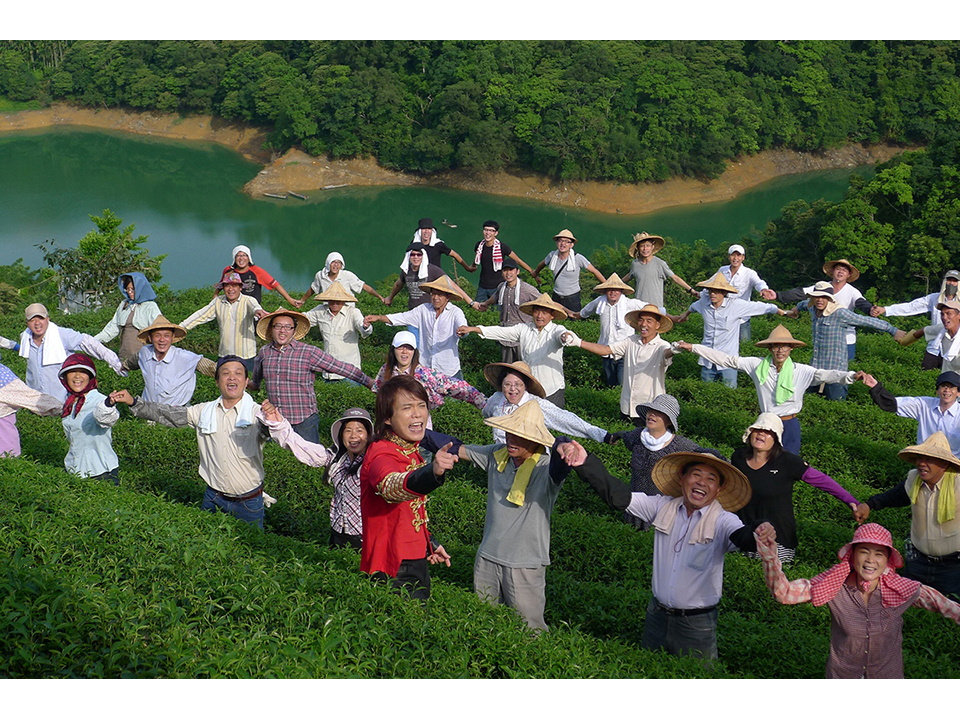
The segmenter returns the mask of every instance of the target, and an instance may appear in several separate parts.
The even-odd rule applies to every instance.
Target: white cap
[[[415,349],[417,348],[417,343],[416,338],[412,332],[404,330],[397,333],[392,340],[392,347],[397,348],[403,345],[407,345]]]
[[[728,250],[728,254],[731,254],[735,252],[738,252],[745,255],[745,251],[743,246],[739,244],[732,244]]]

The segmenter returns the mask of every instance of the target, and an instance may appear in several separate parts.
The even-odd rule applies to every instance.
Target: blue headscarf
[[[119,275],[118,284],[121,293],[124,299],[128,303],[136,304],[156,300],[156,295],[150,283],[142,272],[130,272]],[[129,278],[133,281],[135,292],[133,301],[131,301],[125,290],[124,278]]]

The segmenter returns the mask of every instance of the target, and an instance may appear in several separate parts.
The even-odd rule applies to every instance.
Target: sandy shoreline
[[[293,191],[310,197],[334,186],[435,186],[523,198],[608,213],[641,214],[672,206],[730,200],[743,191],[779,176],[809,171],[852,167],[883,162],[909,148],[881,145],[872,146],[850,145],[815,154],[784,150],[770,150],[729,162],[723,176],[710,182],[676,178],[659,184],[629,185],[589,181],[555,181],[531,174],[492,173],[480,177],[453,171],[425,178],[381,168],[373,159],[336,160],[311,156],[292,148],[280,158],[262,147],[268,132],[211,116],[182,116],[116,109],[88,109],[56,104],[48,108],[0,114],[0,132],[63,126],[84,126],[182,140],[201,140],[225,145],[264,167],[243,189],[252,197],[263,197],[265,193],[284,194]]]

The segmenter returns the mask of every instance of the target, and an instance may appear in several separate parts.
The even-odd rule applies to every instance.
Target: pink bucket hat
[[[838,552],[838,558],[843,560],[854,545],[862,543],[870,543],[886,547],[890,549],[889,565],[895,568],[901,568],[904,564],[903,558],[893,544],[892,536],[889,530],[876,523],[868,523],[857,528],[851,541],[842,547]]]

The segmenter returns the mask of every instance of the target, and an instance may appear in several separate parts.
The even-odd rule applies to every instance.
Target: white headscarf
[[[231,256],[231,264],[234,264],[236,260],[236,256],[238,252],[244,252],[248,257],[248,261],[250,265],[254,264],[250,251],[248,247],[244,245],[238,245],[233,248]]]
[[[342,263],[341,271],[345,269],[345,263],[342,255],[338,252],[334,251],[329,253],[325,260],[324,273],[329,276],[332,262],[338,260]]]

